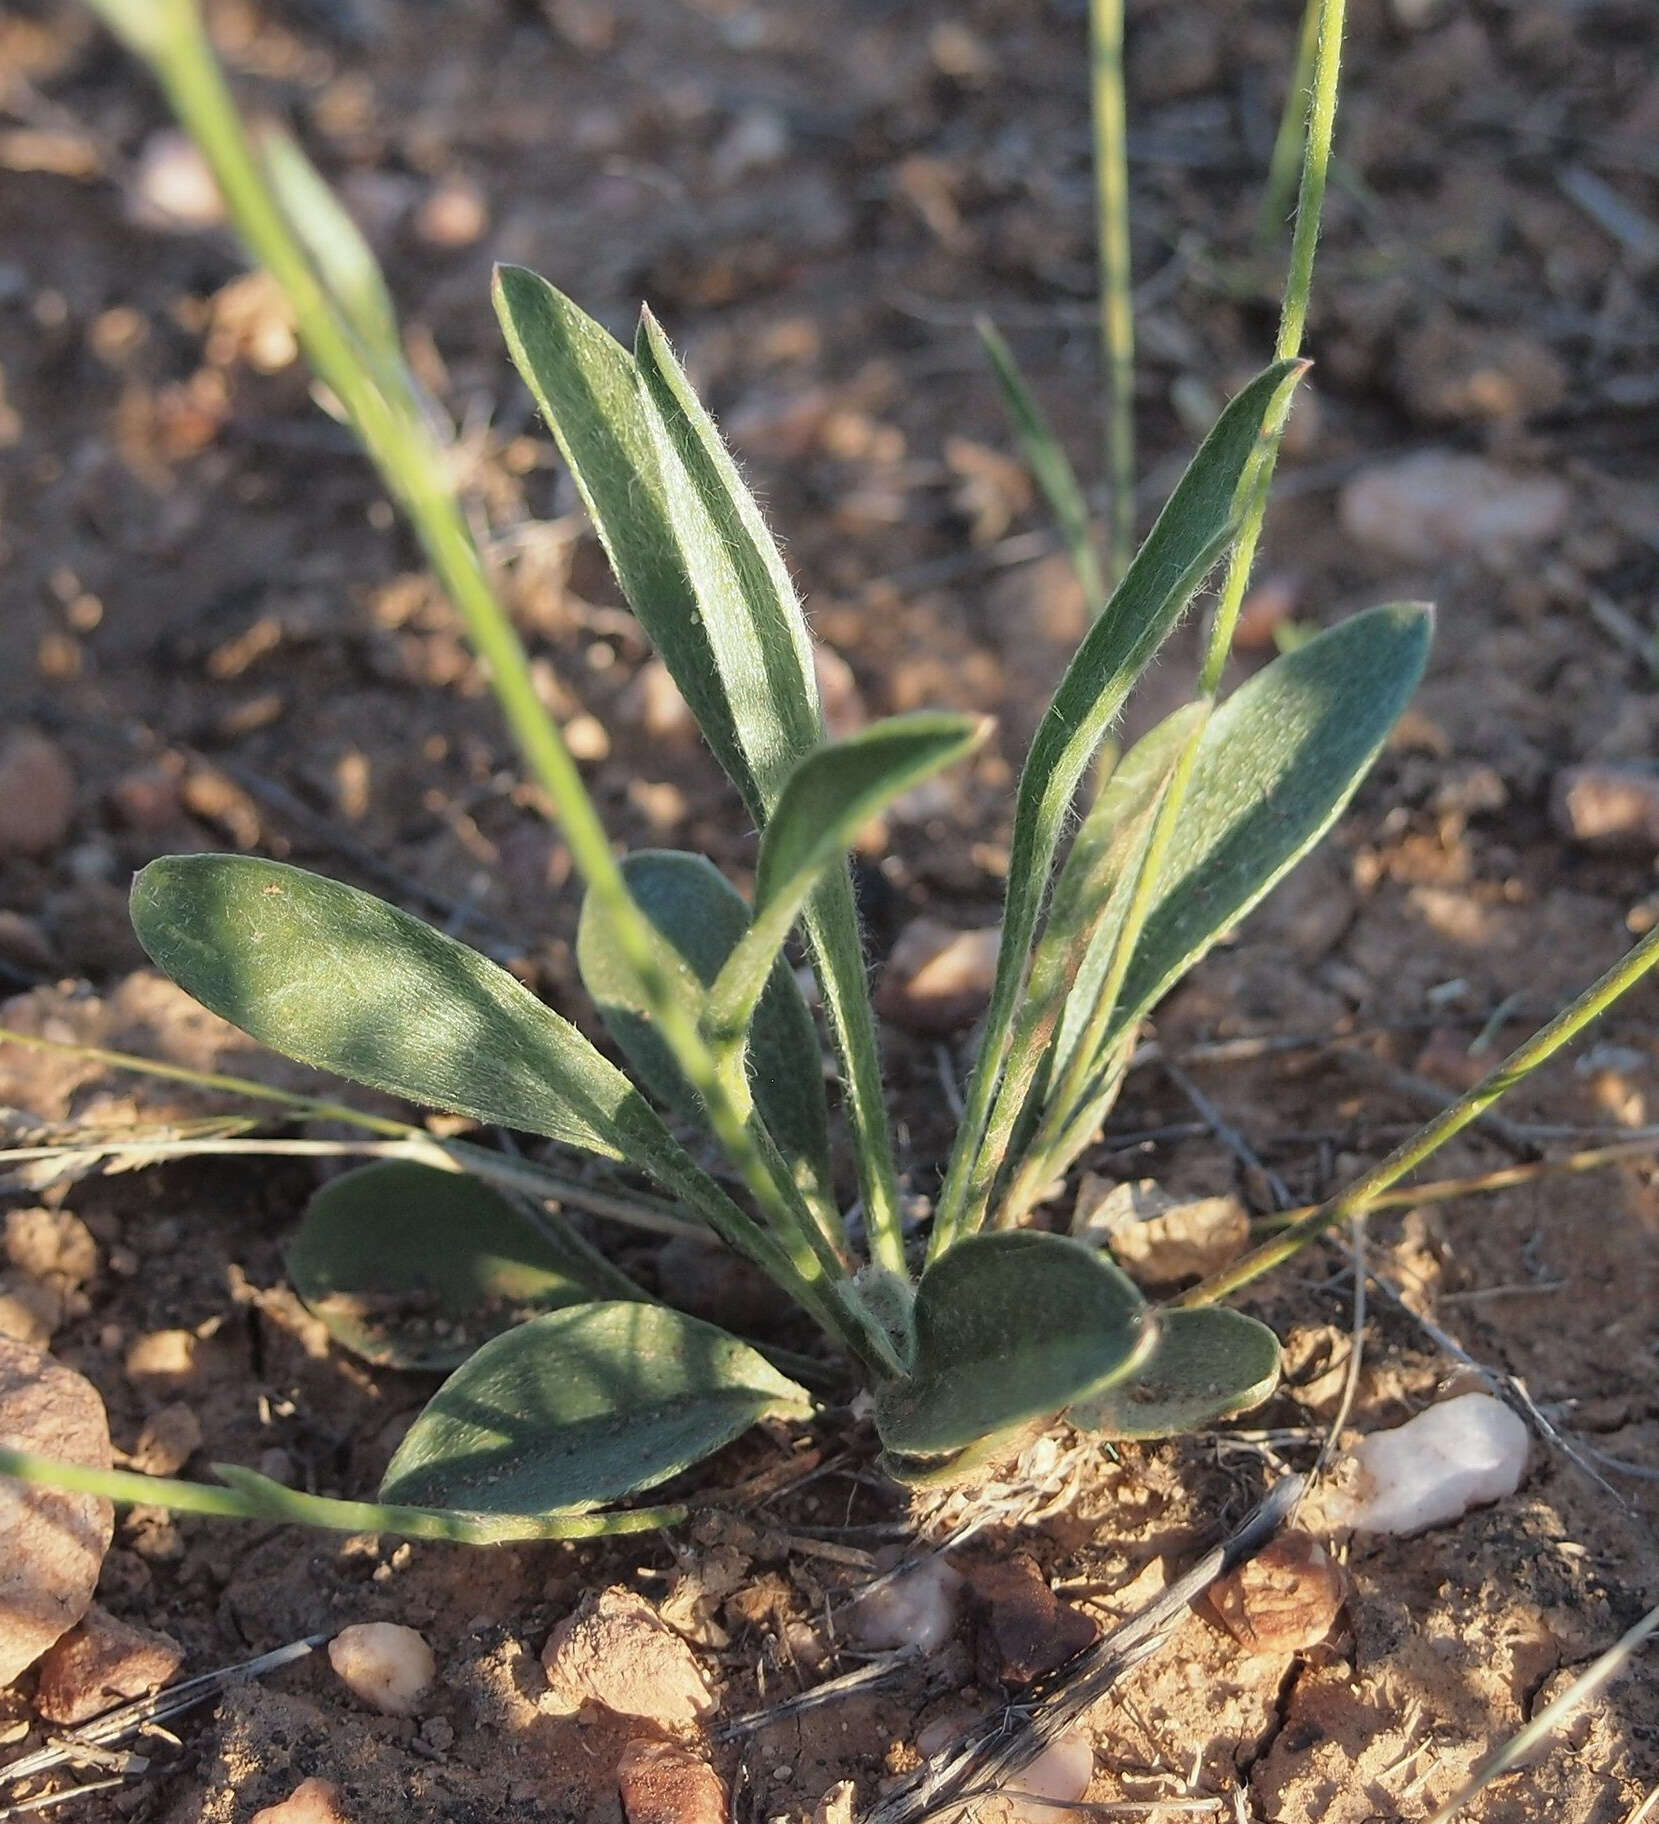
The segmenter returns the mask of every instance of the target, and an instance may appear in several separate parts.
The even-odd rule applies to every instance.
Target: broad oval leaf
[[[656,1485],[722,1447],[764,1416],[803,1418],[811,1412],[810,1396],[751,1349],[713,1326],[659,1306],[617,1301],[574,1306],[539,1317],[487,1343],[445,1383],[414,1423],[394,1456],[380,1490],[382,1500],[403,1504],[518,1513],[583,1510]]]
[[[310,1200],[299,1232],[287,1251],[288,1274],[301,1298],[341,1344],[373,1363],[408,1369],[449,1369],[458,1365],[486,1340],[538,1313],[598,1298],[616,1298],[620,1276],[599,1271],[596,1263],[561,1245],[556,1230],[540,1227],[503,1195],[473,1178],[406,1159],[373,1162],[328,1181]]]
[[[633,1086],[580,1033],[489,959],[369,894],[293,867],[253,857],[203,854],[162,858],[143,869],[132,888],[131,913],[139,940],[156,964],[205,1006],[287,1056],[420,1103],[544,1135],[614,1159],[633,1158],[661,1124]]]
[[[911,1373],[876,1390],[876,1424],[885,1448],[901,1456],[943,1456],[1035,1418],[1053,1415],[1132,1371],[1154,1345],[1157,1327],[1151,1310],[1127,1276],[1097,1252],[1067,1238],[1034,1231],[1007,1231],[965,1238],[926,1270],[919,1283],[913,1312],[915,1348]]]
[[[638,851],[621,863],[631,893],[662,942],[658,961],[692,1019],[700,1019],[707,990],[750,927],[750,910],[742,896],[705,857],[677,851]],[[827,1106],[818,1033],[792,973],[780,958],[771,968],[749,1032],[747,1063],[756,1111],[793,1166],[806,1169],[817,1191],[831,1196]],[[584,984],[639,1081],[683,1117],[700,1118],[700,1103],[649,1020],[632,975],[605,920],[590,901],[584,903],[577,939],[577,958]]]
[[[1393,604],[1359,613],[1275,661],[1237,690],[1212,717],[1200,741],[1186,804],[1162,866],[1156,900],[1131,961],[1116,1016],[1103,1044],[1108,1049],[1297,863],[1330,828],[1373,763],[1420,680],[1432,638],[1433,610],[1426,604]]]
[[[1278,1384],[1281,1351],[1275,1333],[1255,1319],[1224,1307],[1161,1310],[1157,1343],[1143,1365],[1110,1388],[1074,1405],[1066,1417],[1078,1429],[1121,1439],[1150,1439],[1183,1434],[1252,1408],[1268,1398]]]

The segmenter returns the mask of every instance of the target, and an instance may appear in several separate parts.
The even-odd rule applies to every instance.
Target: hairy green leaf
[[[980,1056],[969,1094],[967,1128],[983,1127],[1001,1071],[1053,862],[1073,797],[1092,756],[1135,681],[1175,624],[1233,534],[1239,489],[1261,441],[1263,424],[1276,419],[1305,364],[1286,360],[1266,369],[1230,403],[1192,461],[1102,614],[1086,634],[1040,723],[1021,773],[1012,835],[1002,945]],[[955,1242],[976,1149],[959,1147],[935,1227],[936,1254]]]
[[[651,420],[669,519],[685,561],[709,645],[749,770],[769,816],[791,768],[822,739],[823,726],[809,636],[783,559],[735,465],[672,352],[665,335],[647,310],[642,313],[635,345],[635,361],[654,414]]]
[[[757,821],[763,823],[790,764],[820,739],[821,725],[805,632],[785,571],[752,500],[653,323],[641,322],[640,352],[646,371],[594,321],[534,273],[504,266],[496,274],[496,305],[510,351],[555,434],[621,585],[714,752]],[[866,976],[849,875],[834,868],[809,901],[804,926],[822,981],[825,1008],[842,1059],[873,1243],[891,1266],[902,1267],[897,1190]]]
[[[1101,1254],[1065,1237],[1027,1230],[966,1237],[921,1276],[912,1315],[916,1348],[909,1376],[883,1384],[876,1392],[876,1422],[884,1447],[903,1456],[942,1456],[1031,1420],[1054,1414],[1130,1372],[1153,1346],[1157,1328],[1150,1309],[1127,1277]]]
[[[862,826],[902,794],[967,753],[985,737],[990,724],[971,716],[924,712],[885,720],[807,754],[790,773],[764,833],[759,856],[754,926],[723,968],[711,991],[706,1029],[717,1042],[734,1042],[742,1036],[758,995],[806,900],[826,870],[837,863]]]
[[[138,874],[130,908],[138,939],[158,966],[211,1010],[288,1056],[419,1103],[542,1134],[591,1152],[638,1163],[637,1142],[658,1121],[638,1092],[580,1033],[489,959],[375,897],[303,870],[254,857],[201,854],[159,859]]]
[[[494,300],[510,353],[553,432],[624,593],[679,688],[709,745],[757,819],[766,807],[741,743],[725,678],[717,662],[669,503],[658,451],[663,431],[630,352],[547,281],[524,269],[504,265],[495,272]]]
[[[813,1192],[832,1201],[826,1100],[818,1035],[793,975],[781,959],[773,959],[749,1032],[747,1070],[756,1112],[795,1170],[806,1170]],[[660,939],[659,961],[665,977],[693,1019],[701,1019],[708,989],[751,926],[750,909],[739,892],[703,856],[673,851],[637,851],[621,863],[631,893]],[[685,1118],[701,1118],[700,1102],[652,1026],[630,971],[616,950],[608,926],[591,901],[584,904],[577,940],[577,957],[584,983],[640,1083]]]
[[[1432,633],[1432,610],[1422,604],[1394,604],[1357,614],[1271,664],[1240,688],[1213,716],[1200,741],[1184,812],[1161,870],[1156,896],[1100,1049],[1107,1052],[1329,829],[1370,767],[1421,678]]]
[[[286,1252],[289,1275],[300,1297],[340,1343],[371,1362],[408,1369],[452,1369],[490,1337],[542,1311],[594,1299],[627,1296],[634,1288],[599,1258],[575,1245],[565,1245],[557,1229],[474,1178],[411,1161],[385,1159],[333,1178],[312,1196],[298,1234]]]
[[[718,1449],[764,1416],[803,1418],[812,1410],[810,1396],[748,1347],[715,1327],[656,1305],[608,1302],[569,1307],[532,1320],[488,1343],[445,1383],[409,1430],[388,1469],[380,1494],[385,1501],[491,1512],[578,1511],[660,1483]]]
[[[1274,1392],[1280,1373],[1280,1349],[1273,1332],[1255,1319],[1231,1309],[1212,1307],[1160,1311],[1157,1343],[1144,1363],[1110,1388],[1073,1405],[1066,1417],[1076,1428],[1120,1439],[1150,1439],[1186,1433],[1259,1405]]]

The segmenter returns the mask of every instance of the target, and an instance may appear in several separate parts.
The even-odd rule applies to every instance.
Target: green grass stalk
[[[1112,586],[1120,581],[1128,566],[1135,544],[1135,349],[1132,300],[1126,105],[1123,54],[1124,0],[1091,0],[1091,71],[1100,291],[1100,333],[1106,397],[1105,459],[1109,498],[1107,576]]]

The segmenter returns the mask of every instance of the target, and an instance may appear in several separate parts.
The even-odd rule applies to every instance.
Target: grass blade
[[[1036,481],[1061,532],[1071,563],[1082,587],[1091,620],[1100,614],[1109,593],[1095,544],[1087,502],[1067,454],[1027,384],[1009,345],[989,317],[979,316],[975,325],[1002,393],[1023,461]]]
[[[960,1231],[967,1188],[1003,1064],[1056,849],[1075,793],[1090,760],[1135,681],[1184,610],[1233,534],[1237,497],[1267,422],[1278,420],[1304,365],[1285,361],[1265,370],[1227,407],[1196,455],[1103,614],[1087,632],[1037,730],[1020,779],[1011,846],[1002,944],[982,1048],[968,1096],[962,1129],[932,1237],[935,1256],[951,1245]]]

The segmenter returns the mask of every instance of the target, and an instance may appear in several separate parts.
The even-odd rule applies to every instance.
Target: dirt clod
[[[52,1646],[41,1660],[35,1704],[38,1713],[51,1723],[76,1725],[123,1701],[149,1695],[175,1677],[185,1658],[182,1647],[168,1635],[122,1622],[94,1603],[79,1623]]]
[[[617,1772],[618,1787],[627,1824],[725,1824],[727,1803],[726,1786],[712,1767],[699,1756],[674,1744],[651,1740],[634,1740],[624,1748]]]
[[[1519,474],[1479,457],[1428,449],[1400,460],[1364,470],[1345,486],[1339,503],[1342,525],[1353,537],[1398,560],[1425,565],[1469,555],[1498,566],[1518,551],[1554,538],[1566,524],[1571,502],[1566,486],[1553,476]]]
[[[1651,853],[1659,849],[1659,775],[1636,767],[1601,764],[1587,764],[1565,768],[1553,781],[1550,805],[1552,823],[1564,837],[1585,847],[1612,852]]]
[[[1212,1587],[1208,1601],[1221,1623],[1248,1654],[1281,1655],[1306,1650],[1327,1638],[1346,1599],[1347,1581],[1340,1565],[1322,1543],[1306,1532],[1290,1530]]]
[[[88,1608],[113,1531],[113,1506],[104,1498],[6,1482],[0,1485],[0,1686],[9,1683],[82,1618]],[[102,1401],[89,1381],[35,1350],[0,1337],[0,1444],[101,1470],[112,1467],[111,1443]]]
[[[1241,1254],[1250,1241],[1249,1217],[1238,1198],[1224,1195],[1181,1202],[1150,1179],[1122,1185],[1089,1173],[1078,1190],[1072,1231],[1083,1238],[1104,1238],[1114,1257],[1139,1283],[1165,1285],[1218,1271]]]
[[[977,1567],[969,1574],[969,1605],[974,1618],[981,1683],[1018,1688],[1063,1665],[1097,1640],[1101,1629],[1091,1617],[1055,1595],[1031,1554],[1017,1550],[1004,1560]]]
[[[879,1013],[917,1033],[940,1036],[968,1028],[988,1006],[996,965],[1001,929],[992,927],[963,931],[926,916],[907,924],[894,946],[875,998]]]
[[[700,1663],[686,1642],[665,1624],[649,1602],[628,1589],[614,1585],[589,1598],[555,1628],[541,1655],[551,1701],[570,1712],[590,1703],[676,1732],[692,1729],[714,1709],[714,1697]]]

